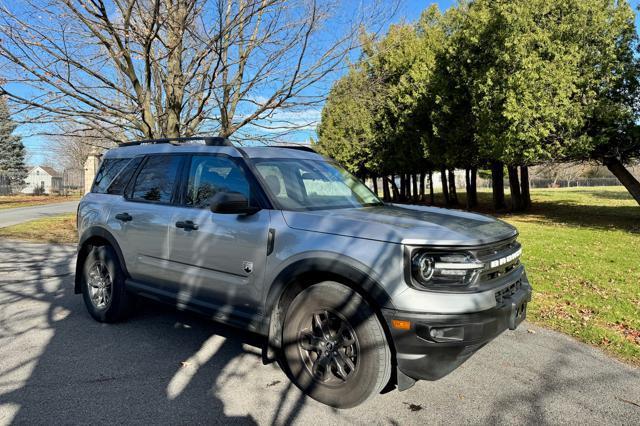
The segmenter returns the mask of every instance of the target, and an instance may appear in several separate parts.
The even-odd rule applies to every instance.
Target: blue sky
[[[442,11],[457,3],[456,0],[442,0],[438,1],[428,0],[401,0],[401,5],[399,11],[390,23],[409,22],[417,20],[423,10],[433,3],[438,4]],[[37,136],[25,137],[23,140],[29,154],[28,157],[29,164],[39,164],[45,162],[51,162],[50,156],[47,148],[45,138]],[[283,137],[283,141],[300,142],[306,142],[310,138],[315,136],[314,126],[310,126],[303,130],[295,132]],[[317,120],[320,115],[320,110],[311,110],[296,114],[307,115],[299,117],[292,117],[292,119],[299,118],[306,121]],[[636,11],[636,28],[640,27],[640,19],[637,14],[637,10],[640,0],[631,0],[630,2]],[[351,0],[343,1],[345,5]]]

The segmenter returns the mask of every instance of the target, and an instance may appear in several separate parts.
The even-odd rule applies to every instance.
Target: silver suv
[[[368,188],[334,162],[302,147],[234,147],[222,138],[185,138],[130,143],[106,152],[90,193],[81,200],[78,212],[79,245],[75,292],[82,295],[90,314],[98,321],[111,322],[122,319],[132,311],[136,294],[209,315],[216,320],[265,335],[264,361],[279,359],[292,381],[312,398],[335,407],[354,407],[385,388],[407,389],[419,379],[436,380],[448,374],[504,330],[516,328],[525,317],[532,291],[520,260],[521,249],[514,227],[491,217],[459,211],[382,203]]]

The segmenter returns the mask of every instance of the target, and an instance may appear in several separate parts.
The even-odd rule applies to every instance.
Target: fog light
[[[439,327],[437,328],[431,328],[429,334],[434,341],[441,342],[462,341],[464,337],[464,331],[463,327]]]

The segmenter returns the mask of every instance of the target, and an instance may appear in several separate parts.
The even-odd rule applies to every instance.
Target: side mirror
[[[217,192],[212,199],[210,205],[210,209],[213,213],[224,214],[248,214],[246,215],[254,214],[261,209],[249,205],[249,201],[243,194],[236,192]]]

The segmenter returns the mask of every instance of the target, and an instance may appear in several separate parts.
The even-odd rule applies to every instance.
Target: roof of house
[[[61,177],[61,174],[57,171],[51,167],[45,166],[38,166],[31,169],[32,170],[33,170],[38,167],[43,170],[48,174],[53,177]]]

